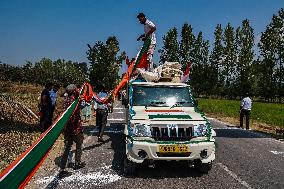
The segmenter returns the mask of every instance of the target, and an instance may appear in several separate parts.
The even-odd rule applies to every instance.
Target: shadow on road
[[[215,129],[216,135],[216,137],[231,138],[271,138],[270,136],[262,133],[263,132],[253,131],[249,131],[241,129],[233,129],[223,128],[225,129],[218,128],[220,129]]]
[[[194,169],[189,167],[187,161],[157,161],[155,164],[155,168],[150,168],[145,164],[138,164],[137,166],[136,175],[133,177],[142,178],[153,178],[157,179],[164,178],[172,178],[195,177],[199,177],[203,175],[201,174]],[[119,175],[123,176],[123,163],[125,156],[125,149],[124,138],[122,133],[118,134],[119,133],[109,133],[108,135],[110,138],[111,142],[111,146],[114,151],[114,155],[112,163],[112,169],[118,173]],[[122,129],[123,131],[123,125],[116,124],[112,124],[113,127]]]

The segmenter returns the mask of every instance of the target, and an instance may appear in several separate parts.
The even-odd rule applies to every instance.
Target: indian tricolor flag
[[[149,36],[144,42],[144,43],[141,49],[137,55],[136,57],[136,61],[134,62],[132,71],[131,76],[134,71],[135,73],[136,68],[147,68],[148,64],[147,56],[147,52],[151,43],[151,40]]]
[[[146,110],[146,112],[148,115],[149,119],[192,119],[187,113],[181,110]]]

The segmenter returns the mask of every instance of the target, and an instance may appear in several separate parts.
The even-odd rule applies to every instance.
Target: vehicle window
[[[133,85],[133,105],[136,106],[169,106],[169,101],[173,102],[171,106],[189,107],[193,107],[194,105],[190,92],[188,87],[180,87],[176,86],[172,87],[164,86],[141,86]]]

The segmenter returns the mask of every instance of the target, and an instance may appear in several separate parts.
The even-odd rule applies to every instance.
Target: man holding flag
[[[148,50],[147,54],[148,66],[148,71],[152,71],[153,69],[153,55],[155,50],[156,44],[156,39],[155,35],[156,27],[154,23],[147,19],[144,13],[139,13],[137,17],[140,23],[144,25],[144,34],[138,37],[137,41],[141,40],[142,38],[142,41],[146,40],[149,36],[151,40],[151,43]]]

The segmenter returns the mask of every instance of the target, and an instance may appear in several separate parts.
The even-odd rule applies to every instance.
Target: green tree
[[[162,56],[166,56],[167,57],[167,61],[172,62],[179,62],[179,48],[178,41],[177,36],[178,38],[178,33],[176,28],[172,28],[174,29],[170,29],[164,37],[163,35],[163,45]]]
[[[275,50],[276,66],[275,75],[277,83],[277,93],[279,98],[279,102],[282,103],[282,98],[284,94],[284,88],[283,83],[284,83],[283,79],[284,75],[283,63],[284,59],[284,10],[283,8],[278,11],[278,15],[273,15],[271,24],[270,24],[273,30],[273,39],[274,37],[276,43],[273,43],[273,45],[275,45],[276,52]]]
[[[88,57],[87,57],[91,64],[90,71],[90,83],[95,86],[97,90],[101,90],[103,86],[104,87],[108,90],[109,90],[113,89],[116,85],[116,83],[119,78],[118,72],[123,60],[125,59],[125,52],[123,52],[119,54],[120,49],[119,48],[119,43],[116,38],[117,37],[112,36],[107,39],[106,43],[99,41],[93,46],[92,46],[88,44],[88,48],[89,48],[87,52]]]
[[[253,91],[250,90],[252,89],[251,82],[252,73],[251,72],[251,67],[253,60],[254,56],[254,52],[253,48],[254,44],[254,32],[252,27],[251,27],[248,19],[242,21],[242,26],[237,28],[237,37],[236,37],[238,49],[237,73],[237,77],[238,77],[237,81],[238,89],[238,93],[241,95],[248,92],[248,93]]]
[[[238,95],[238,91],[235,90],[236,86],[235,79],[236,81],[235,75],[236,77],[236,64],[237,56],[236,51],[237,51],[235,35],[234,29],[229,22],[225,29],[224,34],[223,40],[224,42],[223,54],[224,58],[223,65],[223,71],[225,86],[225,92],[229,98],[231,98]]]
[[[218,24],[215,29],[214,34],[214,38],[213,49],[210,55],[210,58],[209,58],[211,66],[210,76],[211,80],[210,80],[212,88],[212,91],[213,95],[222,95],[223,93],[223,84],[224,78],[221,71],[224,59],[223,50],[224,48],[222,42],[222,38],[223,32],[221,24]]]
[[[195,37],[193,33],[191,25],[190,25],[186,23],[182,26],[181,35],[181,40],[179,46],[179,56],[180,62],[182,65],[183,70],[185,70],[186,66],[187,66],[188,62],[193,62],[194,56],[194,47]]]
[[[52,82],[54,79],[53,63],[51,59],[46,58],[42,58],[39,62],[36,62],[34,67],[35,73],[34,78],[36,83],[43,85],[47,83],[48,82]]]
[[[203,40],[203,36],[202,32],[199,32],[197,37],[194,43],[194,57],[191,68],[191,82],[192,86],[197,94],[207,94],[209,83],[205,80],[210,76],[205,72],[208,71],[208,62],[209,42]]]
[[[29,83],[33,83],[34,81],[34,74],[33,63],[29,61],[27,61],[26,64],[25,63],[22,67],[22,82]]]

